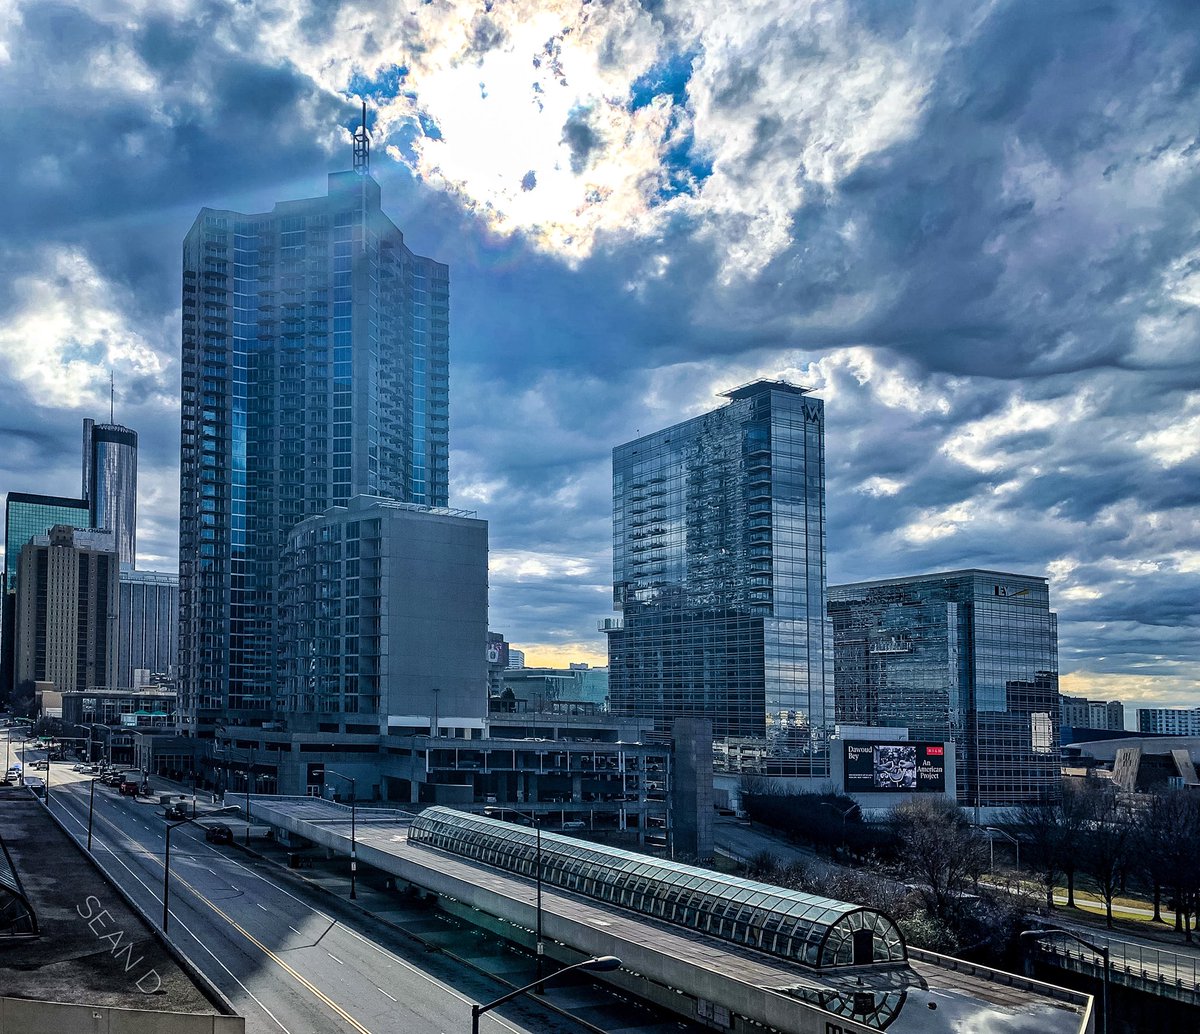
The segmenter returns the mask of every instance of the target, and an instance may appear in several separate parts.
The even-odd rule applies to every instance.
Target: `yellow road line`
[[[184,886],[287,973],[310,991],[348,1023],[360,1034],[371,1034],[371,1032],[307,979],[256,938],[184,878],[176,874],[175,880]],[[165,863],[152,851],[146,848],[113,822],[102,815],[96,814],[100,821],[111,827],[114,833],[127,840],[138,848],[142,849],[142,853],[161,868],[165,868]]]

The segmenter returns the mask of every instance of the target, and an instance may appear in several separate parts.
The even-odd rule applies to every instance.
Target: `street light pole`
[[[616,971],[622,964],[621,960],[613,956],[602,956],[585,960],[557,971],[547,979],[552,980],[557,979],[573,971],[580,970],[594,972]],[[472,1004],[472,1034],[479,1034],[479,1019],[481,1015],[535,988],[539,982],[535,982],[515,990],[485,1005]]]
[[[324,773],[350,782],[351,794],[351,863],[350,896],[352,900],[356,899],[356,870],[357,866],[356,855],[356,779],[326,768]]]
[[[163,903],[162,931],[165,936],[168,930],[169,914],[169,885],[170,863],[171,837],[173,830],[185,824],[196,822],[194,818],[186,818],[174,823],[168,823],[166,827],[165,842],[163,889],[162,899]]]
[[[1058,935],[1069,937],[1090,950],[1096,952],[1101,956],[1103,963],[1102,1000],[1100,1034],[1108,1034],[1110,966],[1110,948],[1106,945],[1099,945],[1086,940],[1067,929],[1053,927],[1040,930],[1021,931],[1019,939],[1040,939],[1051,936]]]
[[[246,815],[245,845],[249,847],[250,833],[251,807],[250,803],[251,789],[251,783],[254,761],[254,749],[252,746],[249,750],[249,761],[246,776],[246,793],[245,797]]]
[[[93,775],[90,781],[89,802],[88,831],[88,836],[87,849],[90,855],[92,849],[93,818],[94,810],[94,795],[96,779]]]
[[[989,839],[990,855],[989,872],[994,871],[994,834],[998,834],[1005,838],[1014,844],[1015,850],[1015,865],[1018,871],[1020,870],[1019,849],[1019,839],[1001,829],[994,827],[987,826],[982,828],[990,834]]]

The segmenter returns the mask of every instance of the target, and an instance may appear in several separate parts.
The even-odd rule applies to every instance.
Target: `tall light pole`
[[[250,832],[251,807],[250,803],[251,789],[251,781],[253,772],[254,758],[254,747],[249,747],[249,757],[246,778],[246,791],[245,798],[246,816],[245,845],[249,846]]]
[[[1019,850],[1019,841],[1017,838],[1005,831],[996,827],[986,826],[982,829],[989,833],[989,847],[990,851],[989,866],[989,872],[994,871],[994,835],[998,834],[1014,844],[1015,850],[1015,866],[1020,871]]]
[[[163,934],[167,933],[169,918],[169,906],[168,902],[170,865],[171,835],[174,829],[185,824],[196,822],[194,818],[185,818],[173,823],[168,823],[166,827],[163,887],[163,893],[162,897],[163,903],[162,930]]]
[[[89,803],[88,828],[88,841],[87,848],[90,855],[92,848],[93,818],[94,812],[94,798],[96,778],[93,774],[90,780]]]
[[[555,980],[575,970],[595,972],[614,971],[622,965],[621,960],[613,956],[602,956],[589,959],[554,972],[549,979]],[[479,1034],[479,1019],[481,1015],[537,987],[541,980],[515,990],[485,1005],[472,1004],[472,1034]]]
[[[535,828],[536,836],[536,933],[536,959],[538,979],[535,983],[538,994],[545,994],[542,987],[544,968],[543,913],[542,900],[543,870],[542,835],[540,820],[536,812],[524,812],[517,809],[509,809],[518,814],[528,817]]]
[[[1101,956],[1103,963],[1102,1002],[1100,1034],[1108,1034],[1110,968],[1110,955],[1108,946],[1095,944],[1084,939],[1067,929],[1053,927],[1040,930],[1021,931],[1019,939],[1042,939],[1052,936],[1062,936],[1069,937],[1085,947],[1096,952]]]
[[[331,775],[349,782],[351,791],[351,864],[350,897],[353,901],[356,897],[356,779],[325,768],[325,776]]]
[[[848,816],[860,808],[857,802],[852,803],[849,808],[843,810],[835,804],[828,802],[820,802],[820,805],[831,809],[841,817],[842,825],[842,845],[844,852],[847,848],[846,829],[846,824]]]

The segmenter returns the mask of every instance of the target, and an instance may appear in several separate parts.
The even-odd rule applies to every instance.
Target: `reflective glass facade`
[[[833,625],[836,716],[842,724],[908,728],[912,740],[955,741],[959,803],[972,806],[1008,807],[1059,794],[1058,747],[1059,710],[1056,615],[1049,610],[1047,579],[996,572],[972,570],[829,587],[829,610]]]
[[[20,549],[35,536],[47,534],[52,526],[65,525],[82,529],[90,528],[88,506],[84,500],[25,493],[9,492],[6,498],[5,523],[5,571],[7,592],[16,592]]]
[[[184,243],[180,565],[180,704],[187,721],[205,725],[223,714],[253,720],[281,708],[276,620],[279,560],[289,531],[301,520],[363,493],[434,506],[446,505],[448,490],[448,267],[409,251],[399,230],[381,210],[379,185],[368,175],[349,172],[330,175],[327,197],[279,203],[271,213],[253,215],[204,209]]]
[[[89,508],[90,527],[110,530],[114,534],[120,564],[132,567],[135,563],[136,545],[137,444],[137,432],[119,425],[97,423],[85,418],[83,436],[83,492]]]
[[[832,672],[826,670],[825,549],[823,403],[800,388],[777,382],[758,382],[727,393],[728,406],[615,448],[613,453],[614,607],[622,616],[609,631],[610,699],[615,712],[653,718],[665,730],[676,716],[711,718],[717,738],[752,738],[763,745],[758,754],[782,772],[820,776],[828,774],[827,740],[833,721]]]

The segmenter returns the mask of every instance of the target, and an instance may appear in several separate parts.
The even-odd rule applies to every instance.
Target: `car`
[[[77,773],[91,773],[92,769],[91,765],[81,764],[75,764],[71,770]]]
[[[207,842],[219,844],[233,843],[233,833],[229,826],[222,824],[215,824],[206,827],[205,832],[205,838]]]
[[[49,761],[43,759],[35,762],[33,766],[34,770],[49,770],[50,766]]]
[[[35,791],[40,791],[45,789],[45,782],[42,778],[30,776],[24,780],[24,785],[28,788]]]
[[[183,819],[188,817],[188,809],[185,803],[181,802],[176,802],[167,806],[164,813],[166,818],[169,820]]]

